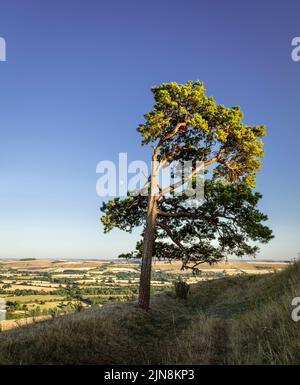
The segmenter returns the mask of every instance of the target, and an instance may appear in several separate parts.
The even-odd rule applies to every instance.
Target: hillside
[[[176,299],[172,292],[158,294],[153,299],[151,309],[147,314],[140,310],[132,302],[121,303],[85,310],[78,313],[0,333],[0,364],[190,364],[300,364],[300,324],[291,320],[291,302],[293,297],[300,296],[300,264],[298,263],[279,273],[253,276],[243,275],[206,282],[193,285],[187,302]]]

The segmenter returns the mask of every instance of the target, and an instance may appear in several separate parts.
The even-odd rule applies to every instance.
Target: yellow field
[[[7,301],[17,301],[21,303],[31,303],[37,301],[47,301],[45,302],[54,301],[61,301],[65,298],[63,296],[51,295],[36,295],[14,296],[10,295],[6,296],[7,295],[2,295],[2,299],[3,298]]]

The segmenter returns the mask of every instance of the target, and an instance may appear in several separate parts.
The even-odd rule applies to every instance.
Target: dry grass
[[[172,293],[165,293],[155,296],[150,311],[146,313],[137,308],[133,302],[106,306],[100,309],[93,309],[5,332],[0,333],[0,363],[5,364],[229,364],[300,364],[300,325],[291,320],[291,301],[293,297],[300,296],[300,265],[297,264],[282,272],[265,276],[246,276],[230,277],[193,286],[187,302],[177,300]]]

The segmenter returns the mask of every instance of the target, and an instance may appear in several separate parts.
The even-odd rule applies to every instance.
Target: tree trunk
[[[146,226],[144,234],[143,243],[143,253],[141,270],[140,281],[139,293],[139,297],[138,306],[145,310],[148,310],[150,305],[150,298],[151,276],[152,259],[153,253],[155,234],[156,219],[157,215],[156,190],[155,162],[153,162],[149,193],[148,200],[148,204]]]

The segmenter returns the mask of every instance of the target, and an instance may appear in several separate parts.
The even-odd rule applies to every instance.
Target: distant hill
[[[300,325],[291,319],[291,302],[293,297],[300,296],[300,264],[298,263],[279,273],[253,276],[243,275],[196,284],[192,286],[190,295],[187,301],[178,300],[171,291],[153,297],[151,309],[148,313],[142,311],[132,302],[110,305],[100,308],[87,310],[71,315],[0,333],[0,364],[168,364],[300,364]]]

